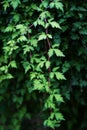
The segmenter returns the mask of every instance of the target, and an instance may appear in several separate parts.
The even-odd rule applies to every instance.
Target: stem
[[[48,51],[51,47],[51,44],[49,38],[47,37],[48,49]],[[48,75],[48,87],[50,87],[50,77]],[[48,69],[49,75],[51,71],[51,67],[49,67]],[[46,34],[48,34],[48,28],[46,28]],[[47,19],[45,17],[45,23],[47,23]],[[48,61],[50,61],[50,58],[48,54]],[[52,113],[52,109],[50,109],[50,113]],[[40,1],[43,2],[43,0]],[[46,50],[47,52],[47,49]]]
[[[48,49],[49,47],[48,51],[50,49],[51,45],[49,38],[47,36]],[[51,67],[49,67],[48,69],[49,75],[51,71]],[[49,87],[50,85],[50,77],[48,77]],[[48,28],[46,28],[46,34],[48,34]],[[48,54],[48,61],[50,61],[50,58]],[[47,20],[45,19],[46,24],[47,22]]]
[[[32,24],[28,27],[30,28],[34,25]]]
[[[28,39],[30,39],[30,34],[28,32]],[[30,52],[30,59],[32,57],[31,50]]]
[[[50,49],[51,45],[49,38],[47,36],[48,49],[49,47],[48,51]],[[50,87],[50,77],[48,77],[48,82]],[[49,74],[51,71],[51,67],[49,67],[48,70]],[[46,34],[48,34],[48,28],[46,28]],[[45,23],[47,23],[47,19],[45,17]],[[48,61],[50,61],[50,58],[48,54]],[[40,1],[43,2],[43,0]]]

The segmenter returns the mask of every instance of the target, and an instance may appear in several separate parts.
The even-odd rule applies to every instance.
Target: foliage
[[[53,129],[59,127],[62,129],[73,130],[77,123],[77,129],[82,130],[87,128],[86,121],[87,117],[87,113],[85,109],[87,105],[86,102],[87,97],[85,96],[87,93],[86,89],[87,83],[87,44],[87,24],[86,20],[87,14],[87,4],[86,0],[81,0],[78,2],[74,0],[69,2],[68,0],[63,1],[57,0],[43,0],[39,1],[29,0],[4,0],[0,4],[0,41],[1,41],[0,48],[0,115],[1,119],[0,124],[0,130],[18,130],[27,129],[37,129],[43,122],[44,128],[49,127]],[[84,116],[78,114],[78,108],[80,113],[80,108],[84,108]],[[83,118],[83,122],[78,125],[78,120],[80,117]],[[61,121],[63,122],[67,122],[64,128],[60,125]],[[28,122],[28,128],[26,128],[25,122]],[[35,120],[35,128],[31,125],[34,124],[33,120]]]

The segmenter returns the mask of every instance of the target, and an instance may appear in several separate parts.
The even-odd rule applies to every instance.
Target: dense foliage
[[[65,0],[29,0],[3,0],[0,4],[0,67],[0,130],[44,130],[49,128],[53,129],[66,130],[74,130],[72,129],[81,130],[87,130],[87,109],[86,111],[87,105],[87,48],[87,0],[78,0],[80,1],[72,0],[71,1]]]

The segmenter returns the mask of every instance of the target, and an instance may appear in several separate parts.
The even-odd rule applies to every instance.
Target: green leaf
[[[50,26],[51,24],[52,28],[57,28],[61,29],[61,28],[59,24],[60,23],[55,22],[57,21],[52,21],[51,23],[50,21]]]
[[[4,32],[12,32],[14,28],[13,29],[13,25],[9,25],[5,28]]]
[[[15,14],[13,17],[14,21],[17,22],[19,21],[20,17],[20,15],[19,14]]]
[[[53,130],[55,127],[55,126],[52,120],[49,119],[44,121],[44,126],[51,127]]]
[[[54,67],[52,71],[55,72],[60,68],[58,67]]]
[[[8,1],[4,1],[2,2],[5,12],[6,10],[10,5]]]
[[[16,61],[11,61],[9,65],[10,66],[13,68],[17,68]]]
[[[6,76],[6,79],[12,79],[13,78],[12,74],[8,73]]]
[[[63,74],[59,72],[55,72],[56,78],[59,80],[66,80],[66,79]]]
[[[50,78],[53,79],[54,77],[54,73],[52,71],[50,74]]]
[[[45,11],[40,14],[40,18],[43,20],[47,18],[47,17],[51,17],[51,15],[49,11]]]
[[[55,5],[56,8],[61,10],[63,13],[63,4],[60,2],[56,2]]]
[[[17,32],[19,29],[21,36],[23,36],[27,33],[27,29],[28,27],[26,25],[22,24],[17,24],[16,26]],[[28,31],[29,31],[29,30],[28,29]]]
[[[53,51],[54,53],[53,49],[49,49],[48,53],[49,57],[52,57],[53,55]]]
[[[8,72],[8,66],[6,65],[1,67],[0,66],[0,71],[2,71],[6,73]]]
[[[24,56],[27,52],[30,52],[30,46],[28,45],[24,45],[23,48],[23,52]]]
[[[51,101],[47,100],[45,103],[45,109],[46,109],[50,108],[55,109],[55,104]]]
[[[21,36],[16,40],[19,42],[27,41],[27,40],[26,36],[23,35]]]
[[[45,0],[44,0],[41,5],[40,7],[44,6],[42,7],[47,8],[49,3],[49,1]]]
[[[33,25],[36,27],[38,24],[38,20],[34,22]]]
[[[25,70],[25,74],[26,73],[31,69],[30,63],[27,61],[23,61],[22,64]]]
[[[63,64],[62,70],[64,74],[66,72],[70,69],[70,63],[66,62]],[[78,68],[79,68],[79,67],[78,66]]]
[[[55,94],[54,96],[57,102],[64,102],[63,97],[59,94]]]
[[[10,0],[10,2],[13,8],[16,9],[21,2],[19,1],[21,0]]]
[[[52,47],[53,48],[55,49],[59,47],[59,44],[53,44]]]
[[[51,2],[49,6],[51,7],[49,8],[54,8],[55,4],[54,2]]]
[[[64,56],[63,52],[58,49],[54,49],[54,51],[56,55],[56,56],[60,57],[64,57]]]
[[[34,80],[34,86],[33,90],[36,90],[43,91],[44,87],[44,86],[41,81],[42,80]]]
[[[85,29],[80,30],[79,33],[83,35],[87,35],[87,29],[83,28]]]
[[[50,61],[46,61],[45,66],[46,64],[46,68],[47,70],[50,66]]]
[[[43,25],[41,26],[45,27],[45,24],[43,20],[38,19],[37,21],[38,25]]]
[[[51,39],[52,39],[52,35],[51,34],[47,34],[47,37]]]
[[[45,40],[47,37],[45,33],[43,33],[39,36],[38,41]]]
[[[30,78],[31,80],[35,78],[36,77],[36,73],[34,72],[33,71],[30,75]]]
[[[37,67],[42,68],[44,65],[45,61],[41,61],[38,65]]]
[[[16,24],[16,29],[22,29],[24,27],[23,24],[18,24],[17,26]]]
[[[37,47],[38,40],[36,39],[31,39],[30,42],[33,47]]]
[[[56,120],[64,120],[64,118],[62,114],[60,113],[55,113],[55,116]]]
[[[50,116],[50,119],[54,119],[55,115],[56,114],[52,112]]]

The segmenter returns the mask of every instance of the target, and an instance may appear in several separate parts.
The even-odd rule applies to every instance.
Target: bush
[[[35,130],[40,128],[40,130],[48,128],[54,129],[67,130],[72,130],[76,128],[79,130],[83,130],[87,128],[86,119],[87,121],[87,113],[86,109],[87,105],[86,101],[87,99],[87,66],[87,28],[87,24],[86,20],[87,16],[87,4],[86,0],[74,1],[76,0],[71,1],[65,0],[66,1],[52,0],[54,1],[48,0],[35,1],[33,0],[3,0],[0,4],[0,43],[1,41],[0,48],[0,115],[1,119],[0,124],[0,130],[19,130],[28,129]]]

